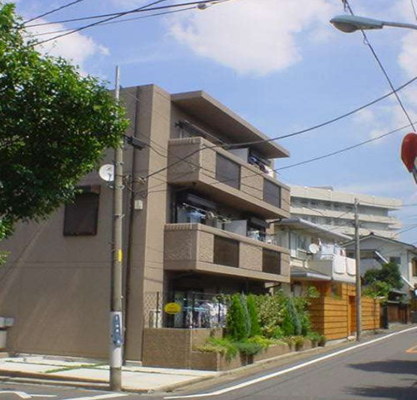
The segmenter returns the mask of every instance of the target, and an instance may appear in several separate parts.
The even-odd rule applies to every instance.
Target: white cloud
[[[39,45],[37,49],[46,54],[65,58],[73,64],[79,66],[81,71],[85,73],[84,68],[84,64],[87,59],[93,56],[102,55],[106,56],[109,55],[109,50],[105,47],[97,43],[91,38],[82,34],[82,33],[77,32],[70,35]],[[53,25],[39,26],[28,29],[28,32],[34,35],[43,34],[43,35],[35,37],[40,41],[48,40],[49,39],[60,34],[61,33],[52,33],[48,34],[48,32],[55,32],[66,28],[60,24],[55,24]],[[42,20],[39,20],[39,23],[46,22]]]
[[[316,41],[325,37],[322,26],[327,26],[329,17],[340,8],[329,0],[280,0],[241,0],[221,3],[204,10],[176,14],[169,19],[170,27],[170,33],[179,41],[190,48],[197,54],[211,59],[240,73],[247,74],[263,75],[287,68],[300,61],[302,57],[297,36],[300,32],[307,34],[310,40]]]

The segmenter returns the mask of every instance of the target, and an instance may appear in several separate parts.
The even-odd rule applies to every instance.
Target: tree
[[[242,301],[244,299],[242,295],[238,294],[234,294],[231,298],[231,303],[227,315],[226,327],[227,333],[229,337],[235,340],[242,340],[248,337],[250,332],[250,328],[248,324],[247,311]]]
[[[366,287],[365,293],[374,297],[379,296],[386,297],[392,289],[402,289],[403,284],[400,271],[398,265],[392,262],[384,264],[380,269],[371,269],[365,272],[364,277],[364,283]]]
[[[105,149],[119,145],[123,134],[128,124],[122,108],[117,104],[103,84],[93,77],[82,77],[76,68],[63,59],[41,55],[36,49],[36,40],[27,39],[19,17],[15,16],[14,5],[0,3],[0,205],[0,234],[9,235],[14,223],[20,220],[39,219],[44,218],[64,202],[71,200],[76,192],[76,185],[82,177],[96,167]]]

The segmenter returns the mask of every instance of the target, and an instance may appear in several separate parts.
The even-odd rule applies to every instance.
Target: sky
[[[90,74],[106,81],[109,87],[114,87],[114,73],[116,65],[121,68],[121,85],[125,87],[153,83],[172,93],[203,89],[270,137],[278,137],[319,125],[367,104],[392,91],[387,80],[360,32],[346,34],[335,29],[328,21],[334,16],[348,13],[342,0],[221,0],[205,7],[191,6],[130,14],[112,21],[131,20],[118,23],[97,25],[38,46],[43,53],[65,57],[80,68],[83,74]],[[278,141],[292,153],[289,158],[276,160],[275,168],[280,168],[278,178],[282,183],[311,186],[331,186],[337,190],[402,199],[405,206],[395,214],[403,221],[401,240],[417,245],[417,185],[400,160],[400,148],[403,137],[414,130],[395,96],[390,96],[359,112],[317,129]],[[367,33],[368,40],[395,89],[417,76],[417,32],[412,29],[387,28]],[[48,33],[85,26],[100,19],[69,22],[58,22],[75,18],[127,11],[150,4],[152,0],[78,0],[72,5],[26,24],[28,28],[40,40],[50,39],[60,33]],[[379,19],[417,24],[417,0],[349,0],[349,5],[355,14]],[[20,0],[16,2],[17,13],[26,21],[75,0]],[[397,93],[411,122],[417,121],[417,80]],[[377,139],[364,145],[321,160],[298,166],[291,165],[352,146],[370,139]],[[173,5],[181,2],[174,0],[161,0],[155,6]],[[189,9],[162,15],[150,14],[189,8]],[[402,127],[406,127],[379,139],[378,137]],[[29,26],[35,24],[52,23],[47,25]]]

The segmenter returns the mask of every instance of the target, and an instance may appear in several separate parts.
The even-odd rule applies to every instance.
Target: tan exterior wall
[[[168,183],[172,173],[181,174],[189,170],[190,174],[189,183],[196,179],[209,191],[215,187],[220,199],[232,205],[236,203],[244,209],[259,211],[260,215],[289,216],[286,202],[281,209],[261,201],[257,190],[244,193],[224,184],[214,185],[213,177],[187,163],[178,163],[175,168],[165,169],[170,160],[187,155],[190,147],[211,144],[203,139],[184,141],[171,152],[170,138],[175,136],[175,124],[182,112],[171,103],[171,95],[154,85],[122,89],[121,96],[132,122],[126,134],[135,136],[151,145],[139,151],[125,145],[124,154],[124,172],[131,180],[127,180],[124,195],[123,242],[124,296],[126,335],[125,355],[128,360],[141,360],[144,319],[144,293],[165,292],[164,270],[182,271],[186,270],[265,281],[289,281],[289,257],[282,248],[282,275],[266,274],[260,271],[262,247],[278,250],[275,246],[255,243],[250,239],[241,237],[241,269],[213,265],[213,232],[209,230],[181,231],[182,239],[178,241],[179,232],[167,233],[165,229],[170,203],[170,187]],[[0,248],[11,252],[8,263],[0,270],[0,315],[15,317],[15,325],[9,329],[8,350],[14,352],[68,355],[108,359],[108,343],[112,210],[112,190],[98,178],[97,171],[92,171],[80,184],[101,185],[99,205],[98,230],[96,236],[63,236],[64,207],[60,208],[47,220],[40,223],[20,223],[14,236],[1,243]],[[214,169],[216,150],[242,164],[239,159],[221,149],[202,151],[189,159],[194,163]],[[260,179],[256,173],[254,177],[243,177],[251,185],[259,185]],[[109,150],[101,164],[112,163],[113,152]],[[142,200],[143,208],[135,210],[133,206],[135,200]],[[282,184],[284,197],[289,189]],[[140,178],[151,174],[146,180]]]

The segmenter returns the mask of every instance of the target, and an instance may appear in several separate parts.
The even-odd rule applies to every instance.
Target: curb
[[[220,371],[213,375],[208,375],[199,377],[195,377],[187,381],[177,383],[163,386],[153,389],[143,389],[127,387],[121,388],[125,392],[145,394],[148,393],[171,392],[182,388],[188,386],[215,379],[220,377],[237,375],[247,373],[258,368],[281,361],[286,361],[291,362],[291,359],[328,352],[338,347],[347,346],[353,341],[346,339],[345,341],[336,343],[330,343],[324,347],[317,347],[301,351],[288,353],[271,358],[258,361],[254,363],[230,370]],[[42,373],[0,370],[0,381],[9,382],[15,379],[21,382],[48,385],[58,384],[64,386],[78,387],[86,389],[104,390],[109,391],[109,382],[93,378],[80,378],[51,375]],[[398,327],[380,332],[384,335],[393,332],[404,330],[415,324],[409,324],[398,330]],[[370,334],[365,337],[374,336]]]

